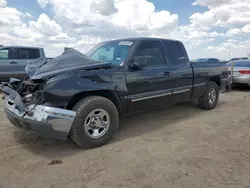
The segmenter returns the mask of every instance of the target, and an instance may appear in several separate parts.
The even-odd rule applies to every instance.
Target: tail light
[[[242,74],[249,74],[250,76],[250,70],[240,70],[238,71]]]

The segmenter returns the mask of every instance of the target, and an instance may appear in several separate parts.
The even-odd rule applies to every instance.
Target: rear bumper
[[[246,84],[250,85],[250,76],[241,76],[239,77],[233,77],[233,83],[240,84]]]
[[[76,114],[74,111],[40,105],[35,106],[35,105],[26,106],[23,104],[17,104],[15,98],[21,97],[17,93],[13,100],[13,91],[12,95],[6,95],[4,100],[5,102],[5,109],[6,115],[10,122],[17,127],[29,131],[34,131],[38,135],[45,138],[62,140],[66,140],[68,136]],[[25,108],[22,107],[25,106]]]

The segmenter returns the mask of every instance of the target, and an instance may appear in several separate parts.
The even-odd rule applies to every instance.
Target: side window
[[[139,56],[143,56],[147,58],[147,63],[146,67],[157,67],[166,65],[165,62],[164,55],[160,41],[142,41],[140,44],[140,45],[137,52],[136,51],[135,57]]]
[[[14,59],[15,50],[13,49],[3,48],[5,49],[0,49],[0,60]]]
[[[183,43],[178,42],[174,42],[164,41],[164,45],[166,49],[169,53],[171,59],[171,63],[175,65],[177,65],[186,64],[188,61],[188,57],[185,49],[183,45],[181,44]]]
[[[37,49],[21,48],[20,47],[17,51],[17,58],[15,59],[36,59],[40,57],[40,51]]]

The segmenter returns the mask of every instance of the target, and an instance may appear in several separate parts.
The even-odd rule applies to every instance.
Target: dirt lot
[[[0,188],[34,188],[38,187],[47,188],[97,188],[101,187],[114,188],[120,187],[151,188],[156,187],[167,188],[184,187],[193,188],[200,187],[233,188],[250,187],[250,107],[250,92],[246,90],[222,94],[219,103],[218,108],[212,111],[203,111],[189,104],[183,104],[164,109],[158,110],[135,117],[128,121],[123,122],[119,131],[111,143],[103,147],[91,150],[82,150],[70,142],[48,141],[37,137],[32,133],[26,133],[12,126],[5,117],[1,101],[0,106]],[[63,163],[52,165],[48,165],[54,160],[59,160]]]

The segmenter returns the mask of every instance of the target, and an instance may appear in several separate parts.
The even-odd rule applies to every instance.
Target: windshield
[[[129,51],[134,42],[131,41],[113,41],[111,42],[103,43],[96,46],[87,53],[87,56],[91,59],[96,61],[105,62],[109,62],[116,66],[118,66],[122,64],[126,58]]]

